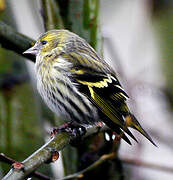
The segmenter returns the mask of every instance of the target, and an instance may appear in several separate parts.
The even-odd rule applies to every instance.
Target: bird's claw
[[[85,127],[77,125],[72,122],[69,122],[65,123],[59,127],[57,128],[53,128],[52,132],[51,133],[51,137],[52,137],[61,132],[66,132],[71,134],[76,137],[78,137],[83,136],[86,132],[86,131]]]

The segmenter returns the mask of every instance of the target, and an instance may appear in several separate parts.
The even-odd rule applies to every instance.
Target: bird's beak
[[[23,52],[23,54],[28,54],[37,55],[39,50],[38,45],[35,44],[34,46]]]

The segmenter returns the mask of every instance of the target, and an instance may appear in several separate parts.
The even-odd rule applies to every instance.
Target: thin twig
[[[44,25],[45,31],[51,30],[54,29],[64,29],[64,27],[62,19],[60,15],[58,4],[58,2],[53,0],[41,0],[42,10],[42,14]]]
[[[116,153],[114,151],[113,153],[107,154],[106,154],[102,156],[96,161],[92,164],[83,170],[73,174],[65,176],[64,178],[58,179],[59,180],[65,180],[75,178],[82,178],[84,174],[85,173],[96,168],[97,167],[101,164],[105,162],[106,160],[110,159],[114,159],[116,157]]]
[[[158,170],[165,171],[171,173],[173,173],[173,167],[163,166],[165,165],[160,165],[152,163],[146,162],[139,160],[127,158],[121,158],[121,161],[126,164],[137,166],[139,167],[139,166],[141,167],[153,169]]]
[[[155,164],[142,161],[134,159],[126,158],[121,158],[120,161],[126,164],[138,166],[142,167],[147,168],[158,170],[165,171],[171,173],[173,173],[173,167],[171,167]],[[111,154],[106,154],[102,156],[96,161],[91,165],[85,169],[76,173],[69,175],[68,175],[63,178],[57,180],[65,180],[75,178],[79,178],[83,177],[84,173],[88,172],[88,171],[92,170],[107,160],[116,158],[116,153],[109,153]]]
[[[6,156],[5,154],[1,153],[0,154],[0,161],[3,162],[4,162],[11,165],[16,162],[16,161]]]

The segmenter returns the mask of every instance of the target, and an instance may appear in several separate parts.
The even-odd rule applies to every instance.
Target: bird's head
[[[69,37],[71,33],[69,31],[65,30],[51,30],[41,35],[36,42],[34,46],[25,51],[24,54],[31,54],[37,56],[38,54],[41,55],[47,55],[52,52],[52,50],[58,47],[60,49],[65,46],[65,44]]]

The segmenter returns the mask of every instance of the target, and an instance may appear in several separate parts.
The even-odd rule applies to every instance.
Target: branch
[[[24,167],[25,168],[17,169],[12,168],[8,173],[3,179],[4,180],[9,180],[13,179],[18,180],[24,179],[26,177],[34,171],[44,163],[48,162],[50,161],[52,157],[52,153],[62,150],[66,145],[68,145],[71,139],[71,137],[68,133],[62,132],[52,138],[45,144],[39,149],[35,152],[29,157],[25,160],[22,163]]]
[[[8,157],[2,153],[0,153],[0,161],[11,165],[16,162],[16,161]],[[33,176],[43,180],[53,180],[53,179],[39,172],[36,171],[32,173]]]
[[[24,35],[17,32],[12,28],[4,23],[5,22],[0,21],[0,43],[2,47],[15,52],[22,56],[27,58],[34,62],[35,62],[35,57],[32,55],[28,55],[22,53],[29,48],[34,45],[35,41]]]
[[[12,179],[19,180],[23,179],[29,175],[33,172],[43,164],[49,162],[52,158],[52,153],[60,151],[71,142],[75,141],[78,137],[74,137],[72,134],[64,132],[60,132],[52,138],[45,144],[42,147],[32,154],[32,155],[22,162],[23,166],[24,167],[20,169],[16,169],[12,168],[8,173],[2,180],[10,180]],[[98,128],[96,127],[91,127],[87,129],[87,131],[84,136],[85,137],[98,132]],[[103,126],[102,131],[104,131],[108,128]]]
[[[67,145],[71,142],[75,140],[75,137],[71,134],[63,132],[61,132],[55,136],[38,150],[25,160],[21,163],[24,165],[24,169],[11,169],[7,175],[2,179],[4,180],[8,180],[12,179],[19,180],[24,178],[31,174],[34,175],[34,174],[39,176],[39,173],[35,172],[36,173],[33,173],[36,169],[44,163],[48,162],[52,158],[52,154],[55,152],[60,151]],[[173,173],[173,168],[164,166],[141,161],[127,158],[121,158],[121,161],[127,164],[133,165],[160,170],[169,172]],[[69,175],[61,179],[62,180],[69,179],[77,177],[82,177],[84,173],[85,173],[95,168],[99,165],[106,161],[106,160],[116,158],[116,152],[108,154],[102,156],[101,158],[85,169],[81,171],[74,174]],[[84,137],[88,136],[97,132],[99,130],[95,127],[90,127],[92,128],[88,128],[86,133]],[[5,161],[1,153],[0,160],[9,163],[9,164],[16,161],[9,159],[11,158],[5,158]],[[106,131],[107,127],[103,127],[105,128],[102,128],[102,131]],[[44,177],[47,178],[47,176]],[[48,179],[51,180],[51,178]]]
[[[58,3],[56,1],[52,0],[43,0],[41,1],[42,9],[42,14],[44,25],[46,31],[54,29],[63,29],[64,27],[62,19],[60,15]]]

